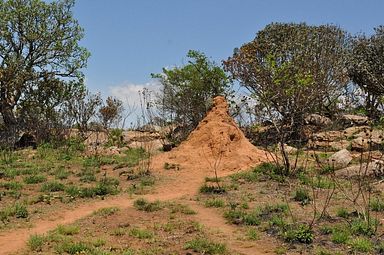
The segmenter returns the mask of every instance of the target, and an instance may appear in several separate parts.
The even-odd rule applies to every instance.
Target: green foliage
[[[65,189],[65,185],[62,183],[55,181],[50,181],[48,182],[47,182],[42,185],[40,190],[43,192],[53,192],[64,191]]]
[[[106,144],[106,146],[116,146],[121,147],[124,145],[123,134],[123,129],[118,129],[117,128],[109,130],[108,135],[108,140]]]
[[[171,69],[163,68],[163,73],[159,74],[152,74],[152,78],[158,78],[162,85],[161,92],[157,101],[158,106],[165,115],[166,120],[174,121],[183,127],[182,138],[183,140],[189,132],[194,129],[210,108],[212,104],[211,100],[214,96],[231,94],[230,87],[231,81],[221,67],[212,62],[201,52],[190,50],[187,55],[189,59],[188,64],[181,67],[175,67]]]
[[[343,207],[339,208],[338,207],[336,214],[337,216],[343,218],[347,218],[349,217],[349,213],[347,209]]]
[[[237,80],[250,91],[256,102],[258,102],[256,112],[267,113],[268,117],[282,122],[278,132],[285,132],[288,127],[290,133],[286,133],[284,139],[277,137],[282,144],[289,142],[289,138],[293,139],[301,134],[305,116],[312,113],[334,113],[343,87],[347,85],[349,81],[345,66],[348,54],[347,44],[349,39],[345,31],[334,25],[311,26],[304,23],[271,23],[257,33],[254,40],[243,45],[234,52],[233,56],[224,62],[225,70],[229,71]]]
[[[251,226],[255,226],[260,225],[261,221],[260,212],[256,210],[255,210],[248,212],[245,211],[240,209],[232,209],[224,212],[224,216],[230,223],[235,224],[241,224]]]
[[[160,210],[163,208],[162,203],[161,205],[160,201],[150,202],[143,198],[141,198],[134,201],[134,207],[139,210],[147,212],[152,212]]]
[[[79,233],[80,232],[80,228],[79,226],[71,225],[60,225],[56,228],[56,232],[59,234],[64,235],[74,235]]]
[[[106,208],[102,208],[98,210],[93,213],[94,215],[103,216],[110,216],[115,214],[119,211],[121,210],[117,207],[108,207]]]
[[[296,201],[300,202],[302,205],[306,205],[310,203],[311,199],[311,198],[307,190],[303,188],[298,188],[297,190],[296,188],[293,199]]]
[[[221,194],[226,193],[226,188],[224,187],[219,186],[215,185],[209,185],[206,183],[200,187],[199,191],[200,193],[211,194]]]
[[[246,235],[249,240],[259,240],[260,238],[259,234],[257,230],[257,229],[251,227],[251,228],[248,229]]]
[[[32,176],[27,176],[23,179],[26,184],[34,184],[44,182],[48,179],[43,175],[30,175]]]
[[[28,240],[28,246],[31,251],[37,251],[37,252],[41,251],[46,239],[44,235],[40,235],[36,234],[37,235],[31,235]]]
[[[212,255],[219,254],[225,254],[227,251],[225,244],[218,243],[212,242],[204,238],[197,238],[187,242],[184,246],[185,249],[191,249],[196,252],[198,252],[202,254]]]
[[[154,237],[154,233],[153,233],[150,231],[145,229],[133,228],[129,231],[129,233],[130,235],[137,238],[142,239],[150,239]]]
[[[205,204],[206,207],[217,207],[215,208],[225,207],[225,201],[223,199],[217,198],[214,198],[206,200],[204,204]]]
[[[376,232],[376,227],[378,223],[374,220],[372,218],[370,222],[362,219],[356,219],[351,222],[350,227],[353,234],[360,235],[364,235],[369,237],[374,235]]]
[[[373,246],[372,242],[368,239],[364,238],[357,238],[350,241],[350,245],[351,245],[353,251],[362,252],[367,253],[372,251],[373,250]]]
[[[24,0],[20,1],[0,1],[0,8],[0,57],[0,87],[7,87],[7,93],[1,93],[0,98],[2,105],[0,111],[3,117],[7,131],[15,135],[14,125],[30,123],[28,128],[35,130],[39,128],[38,135],[53,130],[45,128],[49,121],[53,122],[59,115],[55,108],[77,91],[83,89],[81,69],[86,66],[89,52],[77,43],[85,36],[83,30],[79,25],[77,20],[73,18],[72,9],[74,5],[74,0],[53,1],[47,2],[40,0]],[[19,117],[14,116],[16,107]]]
[[[339,244],[343,244],[347,243],[347,242],[350,238],[350,231],[344,227],[339,226],[335,228],[334,228],[332,232],[331,241],[334,243]]]
[[[283,235],[285,241],[290,242],[296,242],[308,244],[312,243],[314,238],[314,234],[313,231],[309,226],[305,225],[297,225],[299,226],[294,226],[285,231]]]
[[[384,210],[384,203],[381,199],[377,198],[375,199],[374,199],[370,202],[370,206],[369,204],[371,210],[377,212],[383,212]]]
[[[379,120],[382,115],[381,109],[382,111],[384,91],[384,78],[382,74],[384,71],[384,60],[382,56],[384,55],[384,26],[379,26],[375,28],[375,34],[368,38],[364,35],[360,35],[354,38],[352,46],[351,57],[349,63],[349,74],[353,82],[366,92],[366,100],[364,108],[368,113],[369,116],[377,120]]]

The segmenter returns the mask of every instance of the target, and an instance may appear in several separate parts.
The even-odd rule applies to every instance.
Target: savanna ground
[[[58,147],[49,144],[41,145],[36,150],[2,151],[0,169],[1,219],[0,234],[1,254],[384,254],[383,232],[384,204],[381,181],[372,177],[350,178],[338,177],[331,168],[317,166],[315,158],[327,158],[327,153],[317,153],[317,157],[310,156],[305,152],[299,153],[299,162],[302,166],[288,176],[282,174],[282,169],[271,163],[264,163],[247,171],[227,172],[217,179],[213,177],[213,169],[197,172],[181,168],[177,165],[165,164],[157,171],[150,171],[148,160],[157,160],[142,149],[129,149],[117,155],[105,156],[100,155],[86,156],[82,144],[73,139],[66,144]]]

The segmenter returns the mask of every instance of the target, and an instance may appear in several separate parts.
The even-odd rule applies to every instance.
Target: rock
[[[339,169],[347,167],[349,163],[350,163],[352,159],[352,155],[351,154],[348,150],[344,149],[333,154],[328,160],[328,164],[336,169]]]
[[[343,132],[343,136],[348,139],[353,138],[359,137],[358,136],[358,134],[366,130],[368,130],[371,128],[368,126],[352,126],[354,127],[349,127],[342,131]]]
[[[379,177],[383,177],[384,175],[384,162],[381,160],[373,160],[372,162],[366,163],[358,164],[347,167],[340,170],[336,171],[336,175],[346,177],[361,176],[365,175],[370,176],[375,175],[373,176]]]
[[[353,150],[362,152],[372,150],[372,151],[382,149],[383,147],[383,140],[380,138],[369,138],[357,137],[356,139],[352,140],[351,145],[351,149]]]
[[[328,131],[326,132],[322,132],[314,134],[312,136],[310,139],[310,140],[315,141],[326,141],[330,142],[339,140],[343,139],[343,132],[341,131]]]
[[[297,153],[298,149],[294,147],[290,146],[286,144],[284,144],[284,148],[285,152],[289,154],[293,154]],[[280,152],[280,143],[278,147],[278,148]]]
[[[369,120],[368,117],[359,115],[355,115],[348,114],[344,115],[341,115],[340,120],[341,124],[345,127],[358,126],[366,125],[369,124]]]
[[[339,141],[330,142],[329,144],[330,150],[337,151],[345,149],[348,149],[350,147],[351,143],[350,141],[344,140],[341,140]]]
[[[318,114],[309,114],[305,119],[305,123],[308,125],[323,126],[327,126],[332,125],[332,121],[328,117],[322,116]]]

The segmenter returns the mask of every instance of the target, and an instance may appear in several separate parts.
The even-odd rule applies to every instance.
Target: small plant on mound
[[[45,236],[41,235],[31,235],[29,239],[27,245],[28,243],[28,246],[31,251],[35,251],[39,252],[41,251],[43,246],[46,239]]]
[[[296,188],[293,199],[296,201],[300,202],[301,205],[306,205],[310,203],[311,199],[309,194],[307,190],[302,188],[298,188],[297,190]]]
[[[200,187],[200,193],[213,194],[221,194],[226,193],[226,188],[224,187],[213,185],[208,185],[206,182],[204,185]]]

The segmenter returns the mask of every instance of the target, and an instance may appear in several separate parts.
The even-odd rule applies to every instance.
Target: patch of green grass
[[[64,191],[65,189],[65,185],[62,183],[55,181],[49,181],[51,182],[47,182],[42,185],[40,190],[43,192],[53,192]]]
[[[69,235],[69,236],[77,234],[80,232],[80,227],[75,225],[60,225],[56,228],[56,232],[62,235]]]
[[[259,240],[260,238],[259,233],[256,228],[248,228],[246,234],[247,239],[252,240]]]
[[[343,244],[347,243],[347,242],[350,238],[350,231],[349,231],[344,227],[339,226],[335,228],[334,228],[332,232],[331,241],[334,243],[339,244]]]
[[[167,203],[167,207],[170,209],[171,213],[175,213],[179,212],[183,214],[190,215],[196,214],[196,212],[187,205],[182,204],[173,202],[169,202],[171,203]]]
[[[44,182],[48,179],[43,175],[31,175],[29,176],[25,176],[23,179],[23,181],[27,184],[35,184]]]
[[[357,238],[352,240],[348,243],[350,244],[353,251],[361,252],[366,253],[370,252],[374,249],[373,244],[371,240],[364,238]]]
[[[23,186],[20,182],[14,181],[10,181],[6,182],[0,183],[0,187],[4,188],[8,190],[12,190],[15,191],[20,190],[24,187]]]
[[[211,198],[213,199],[209,199],[204,202],[206,203],[204,203],[206,207],[211,207],[220,208],[225,207],[225,201],[223,199],[217,198]]]
[[[70,175],[71,173],[69,171],[65,170],[66,169],[61,167],[57,169],[54,173],[56,179],[62,180],[67,179]]]
[[[93,214],[99,216],[110,216],[115,214],[119,211],[121,210],[117,207],[108,207],[106,208],[102,208],[94,212]]]
[[[299,187],[299,188],[295,190],[293,198],[296,201],[300,202],[300,204],[305,205],[309,204],[311,200],[311,198],[309,194],[308,190],[307,190],[303,188]]]
[[[334,183],[331,179],[326,176],[317,176],[313,178],[312,177],[311,183],[310,185],[316,188],[323,189],[329,189],[333,188],[335,184]]]
[[[160,210],[164,207],[163,206],[160,201],[150,202],[143,198],[141,198],[134,201],[134,207],[139,210],[148,212],[152,212]]]
[[[112,231],[111,235],[116,236],[122,236],[126,234],[126,229],[119,227],[117,228],[116,228]]]
[[[384,203],[381,199],[377,198],[375,199],[373,199],[370,203],[370,207],[372,211],[379,212],[383,212],[384,210]]]
[[[255,226],[260,225],[261,222],[260,213],[259,211],[255,210],[248,212],[247,212],[243,210],[235,209],[230,209],[232,210],[227,210],[224,214],[224,216],[230,223],[239,225],[240,224],[251,226]]]
[[[0,221],[4,222],[9,220],[9,217],[22,218],[28,218],[29,214],[28,210],[26,205],[19,203],[14,203],[16,204],[6,206],[6,207],[0,210]]]
[[[220,187],[216,185],[209,185],[205,183],[205,184],[200,187],[199,191],[200,193],[211,194],[222,194],[226,193],[226,191],[225,187]]]
[[[353,234],[358,235],[364,235],[369,237],[374,235],[376,231],[376,226],[380,223],[376,222],[373,218],[369,223],[366,221],[362,219],[355,219],[350,223],[350,227]]]
[[[184,248],[193,250],[194,252],[198,252],[202,254],[213,255],[219,254],[223,254],[227,253],[227,249],[225,245],[225,244],[213,242],[206,239],[200,238],[196,238],[192,240],[185,243]]]
[[[31,235],[28,240],[27,244],[30,250],[33,251],[37,251],[37,252],[41,251],[46,239],[44,235],[39,235],[35,234],[37,235]]]
[[[343,207],[339,208],[338,207],[336,214],[338,217],[345,218],[345,219],[349,217],[349,213],[347,209]]]
[[[288,242],[296,242],[300,243],[309,244],[313,242],[314,236],[313,230],[307,225],[299,224],[301,225],[296,226],[292,226],[287,230],[283,233],[284,240]]]
[[[286,174],[283,167],[282,166],[278,166],[275,164],[271,163],[267,163],[265,162],[256,167],[253,171],[256,173],[260,173],[264,175],[269,177],[271,179],[280,182],[284,182],[286,177]]]
[[[73,242],[67,241],[62,243],[59,243],[55,250],[60,254],[64,253],[65,252],[72,255],[77,254],[87,254],[85,253],[92,250],[92,248],[90,246],[83,242]]]
[[[129,235],[130,235],[139,239],[150,239],[154,237],[154,233],[150,231],[145,229],[133,228],[129,231]]]

